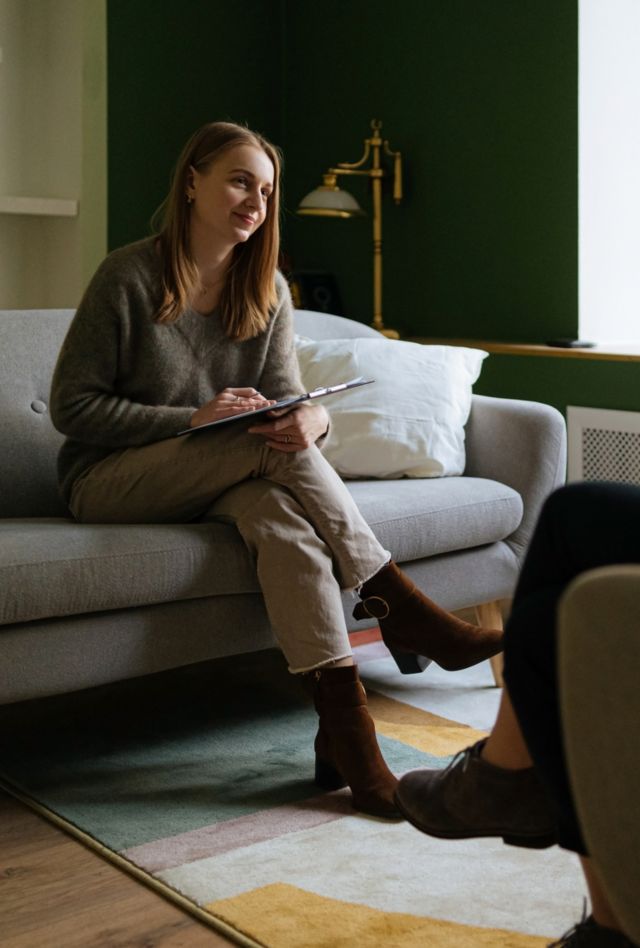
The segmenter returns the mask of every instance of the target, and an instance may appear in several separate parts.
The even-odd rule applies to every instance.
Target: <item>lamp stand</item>
[[[372,181],[373,223],[373,322],[371,326],[389,338],[399,339],[399,333],[395,330],[384,327],[382,312],[382,275],[383,269],[382,246],[382,183],[381,176],[374,173],[380,168],[380,149],[382,145],[382,141],[379,135],[380,122],[377,127],[372,121],[373,135],[370,140],[373,152],[371,173]]]
[[[391,151],[387,140],[383,140],[380,133],[382,122],[374,119],[371,123],[372,135],[364,140],[365,149],[363,157],[358,162],[352,163],[341,162],[327,171],[323,177],[324,184],[301,202],[297,214],[315,216],[352,217],[363,213],[354,198],[335,186],[337,177],[350,175],[365,176],[371,179],[372,186],[373,224],[373,321],[371,325],[379,332],[389,338],[399,339],[397,330],[384,327],[382,311],[382,179],[389,174],[382,164],[381,154],[393,158],[393,199],[397,205],[402,199],[402,161],[400,151]],[[368,168],[363,167],[370,157],[371,163]],[[343,201],[338,204],[335,199],[339,195]]]

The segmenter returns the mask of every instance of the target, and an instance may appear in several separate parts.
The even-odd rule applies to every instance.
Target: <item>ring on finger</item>
[[[286,434],[284,439],[285,443],[289,444],[291,441],[291,435],[287,434]]]

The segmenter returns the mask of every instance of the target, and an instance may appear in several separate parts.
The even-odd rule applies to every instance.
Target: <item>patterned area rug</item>
[[[403,822],[389,822],[358,814],[351,808],[348,791],[320,794],[312,781],[315,713],[277,651],[228,659],[77,694],[0,709],[0,771],[8,788],[133,873],[143,877],[239,944],[287,948],[322,948],[507,946],[514,948],[542,947],[577,920],[584,890],[576,860],[556,848],[537,852],[507,847],[497,840],[446,841],[430,839]],[[499,697],[487,665],[449,675],[432,666],[421,676],[400,676],[380,641],[359,632],[357,654],[384,756],[395,773],[426,766],[441,766],[491,726]]]

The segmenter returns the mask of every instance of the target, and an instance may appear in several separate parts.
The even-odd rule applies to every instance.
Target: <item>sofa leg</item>
[[[496,600],[491,602],[475,606],[476,620],[481,627],[503,629],[503,617],[500,600]],[[490,658],[491,667],[496,687],[504,687],[503,671],[504,659],[502,652]]]
[[[501,688],[504,686],[503,670],[504,666],[504,653],[499,653],[499,654],[490,658],[490,662],[494,680],[495,686]]]

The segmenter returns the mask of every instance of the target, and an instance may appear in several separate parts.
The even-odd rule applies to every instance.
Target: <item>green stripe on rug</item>
[[[205,667],[199,666],[164,675],[35,702],[28,706],[0,708],[0,768],[5,778],[78,826],[91,828],[91,833],[109,847],[120,850],[316,796],[319,790],[313,783],[313,740],[317,724],[317,715],[296,680],[287,672],[280,653],[266,652]],[[379,742],[390,767],[397,773],[421,766],[440,766],[442,761],[412,746],[381,734]]]

